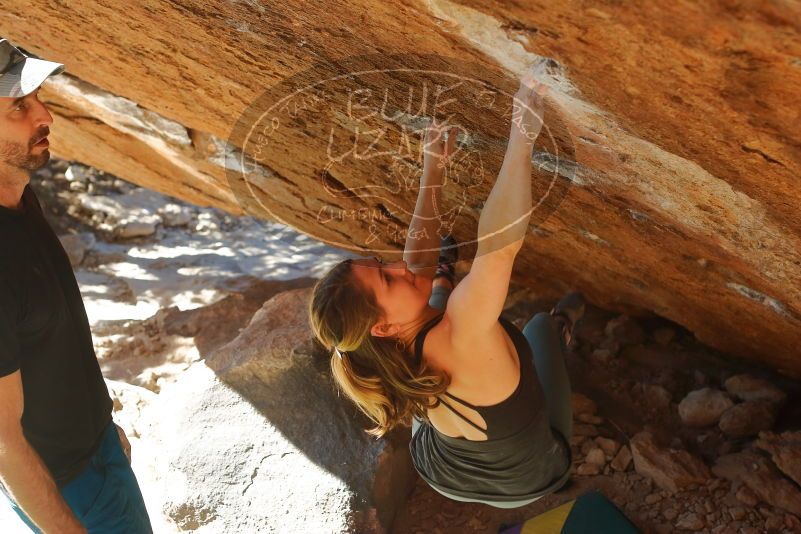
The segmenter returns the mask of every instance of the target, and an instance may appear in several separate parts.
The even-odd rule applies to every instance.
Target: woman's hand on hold
[[[512,136],[522,136],[530,143],[534,142],[538,136],[543,125],[544,109],[544,99],[548,92],[548,86],[541,82],[538,77],[540,73],[538,69],[532,68],[523,75],[520,80],[520,86],[514,97],[512,123]]]
[[[456,142],[459,128],[454,126],[449,127],[433,118],[431,122],[427,127],[424,138],[424,147],[423,170],[424,174],[430,172],[443,173],[447,167],[451,157],[457,150]]]

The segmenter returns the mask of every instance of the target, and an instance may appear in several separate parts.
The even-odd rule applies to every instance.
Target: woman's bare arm
[[[440,222],[437,214],[442,213],[440,204],[448,157],[454,152],[456,137],[456,129],[451,129],[447,142],[443,139],[445,134],[444,126],[434,121],[425,132],[424,144],[425,152],[423,162],[423,170],[414,214],[408,230],[403,258],[412,272],[433,279],[436,270],[440,245],[440,237],[438,233]]]
[[[506,298],[514,260],[524,241],[531,213],[531,160],[534,143],[542,125],[545,89],[528,74],[521,81],[521,86],[514,98],[514,110],[507,149],[501,169],[482,211],[478,227],[478,249],[469,273],[454,290],[449,299],[446,312],[451,320],[454,344],[460,339],[468,341],[474,336],[496,326]]]
[[[478,226],[478,237],[479,243],[476,257],[515,245],[522,246],[527,230],[532,208],[531,193],[531,162],[533,146],[542,126],[544,107],[543,97],[537,91],[544,93],[545,89],[527,76],[521,80],[521,86],[514,98],[512,121],[506,153],[497,179],[482,210]]]

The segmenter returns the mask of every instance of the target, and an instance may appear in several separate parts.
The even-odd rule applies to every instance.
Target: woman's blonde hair
[[[424,361],[416,361],[398,347],[395,338],[373,336],[370,330],[384,315],[373,294],[355,281],[349,259],[336,265],[315,284],[309,306],[310,325],[317,339],[332,352],[330,363],[333,376],[340,389],[377,425],[366,432],[378,437],[382,436],[398,424],[409,422],[412,415],[427,421],[426,410],[438,404],[437,396],[443,393],[451,380],[446,374],[429,369]]]

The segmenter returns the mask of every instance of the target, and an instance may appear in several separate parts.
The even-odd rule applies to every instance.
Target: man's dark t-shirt
[[[24,435],[43,460],[58,485],[62,486],[82,470],[98,446],[104,430],[111,421],[112,404],[95,355],[87,317],[77,283],[68,258],[58,239],[44,218],[36,196],[28,185],[23,196],[24,211],[18,211],[0,207],[0,376],[6,376],[19,369],[23,388],[24,404],[22,423]]]

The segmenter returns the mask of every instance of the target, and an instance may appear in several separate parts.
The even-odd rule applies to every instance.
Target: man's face
[[[23,97],[17,98],[0,98],[0,166],[6,165],[18,169],[29,171],[37,169],[46,164],[50,157],[48,136],[50,132],[49,127],[52,122],[52,117],[45,106],[38,98],[39,89]]]

